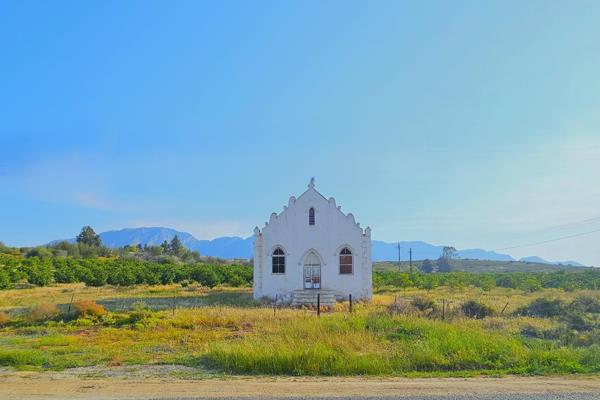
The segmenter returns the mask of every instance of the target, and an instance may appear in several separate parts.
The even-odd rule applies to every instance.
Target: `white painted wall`
[[[344,214],[337,206],[334,198],[326,199],[317,191],[311,182],[308,189],[297,199],[292,196],[289,200],[288,205],[280,214],[272,213],[269,221],[261,231],[257,226],[254,231],[254,298],[259,299],[265,297],[273,299],[277,295],[289,300],[292,291],[303,289],[303,267],[304,259],[310,250],[315,250],[321,259],[321,289],[335,291],[339,297],[351,295],[356,299],[371,300],[372,292],[371,231],[368,227],[364,230],[356,223],[353,214]],[[277,246],[281,247],[286,255],[286,274],[272,274],[271,256]],[[343,247],[349,247],[353,254],[353,274],[339,274],[339,253]],[[309,225],[309,210],[312,206],[315,210],[315,225]]]

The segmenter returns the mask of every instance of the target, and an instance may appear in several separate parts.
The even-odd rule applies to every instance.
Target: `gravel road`
[[[261,398],[271,400],[313,400],[317,399],[322,400],[399,400],[596,400],[600,399],[600,394],[584,393],[558,393],[538,394],[514,393],[512,394],[484,395],[469,394],[461,395],[425,396],[420,396],[374,397],[355,397],[321,397],[317,398],[313,397],[277,397],[279,398],[257,396],[256,398]],[[173,398],[167,400],[206,400],[206,398]],[[218,400],[248,400],[248,397],[239,397],[237,398],[218,398]],[[159,400],[166,400],[162,398]]]
[[[88,367],[55,372],[17,371],[0,367],[0,400],[7,400],[114,400],[174,400],[211,399],[228,400],[239,399],[290,400],[311,399],[386,400],[390,399],[411,400],[600,400],[600,376],[528,377],[422,378],[307,377],[267,377],[198,375],[199,371],[188,367],[159,365],[153,366]]]

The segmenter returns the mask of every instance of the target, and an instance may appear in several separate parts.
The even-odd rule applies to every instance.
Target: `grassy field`
[[[225,374],[308,375],[440,375],[594,373],[600,372],[600,347],[596,345],[575,346],[544,338],[534,338],[522,334],[525,330],[550,331],[559,327],[561,323],[555,319],[512,316],[513,311],[537,298],[559,298],[567,302],[583,295],[599,299],[598,291],[578,291],[544,290],[533,293],[497,288],[487,292],[474,288],[454,290],[443,287],[428,291],[413,289],[377,294],[372,304],[356,304],[351,315],[343,302],[317,317],[314,310],[274,309],[271,305],[252,303],[250,289],[204,288],[196,286],[183,287],[179,285],[88,288],[81,284],[63,284],[40,288],[0,290],[0,309],[5,317],[0,328],[0,365],[22,369],[53,370],[92,365],[112,366],[136,364],[172,364],[196,367],[198,376]],[[473,298],[496,309],[495,316],[482,319],[470,319],[459,313],[459,305]],[[419,312],[407,306],[414,297],[426,297],[438,305],[445,304],[443,321],[439,313]],[[75,317],[69,304],[92,299],[109,311]]]

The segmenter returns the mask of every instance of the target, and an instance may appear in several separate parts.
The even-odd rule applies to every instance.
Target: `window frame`
[[[309,213],[309,226],[315,226],[316,224],[316,212],[314,207],[310,207],[309,210],[308,215]]]
[[[274,250],[271,255],[271,273],[274,275],[284,275],[286,272],[286,255],[284,250],[278,245]],[[277,259],[277,264],[276,262]]]
[[[349,247],[343,247],[339,252],[338,256],[339,266],[339,275],[353,275],[354,269],[354,255]],[[343,258],[347,258],[350,257],[350,263],[346,262],[348,261],[343,262]],[[343,271],[342,268],[350,266],[349,271]]]

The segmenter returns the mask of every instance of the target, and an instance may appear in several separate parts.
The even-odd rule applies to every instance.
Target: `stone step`
[[[321,306],[330,307],[336,304],[336,297],[334,292],[328,291],[299,290],[292,292],[292,306],[316,306],[317,302],[317,295],[320,294],[320,302]]]

